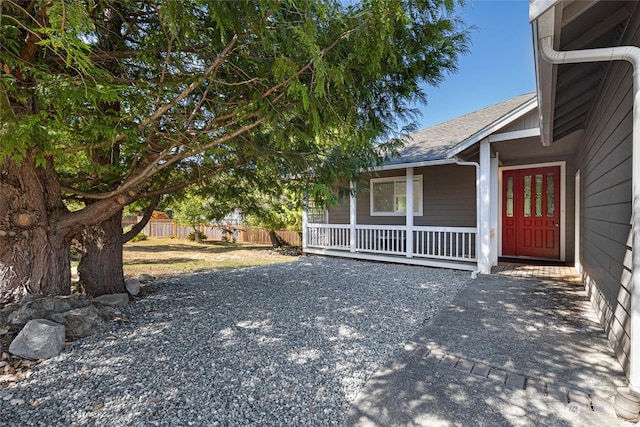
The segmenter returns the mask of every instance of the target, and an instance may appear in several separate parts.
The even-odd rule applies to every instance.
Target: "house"
[[[629,380],[629,387],[617,390],[616,410],[624,419],[637,418],[640,408],[640,90],[640,3],[633,1],[581,1],[531,0],[529,17],[532,22],[542,143],[549,147],[575,135],[578,140],[567,175],[574,175],[575,235],[575,260],[595,309]]]
[[[382,167],[362,174],[363,181],[351,183],[356,190],[347,202],[328,210],[320,222],[307,220],[304,225],[304,250],[309,253],[461,269],[488,274],[500,256],[540,258],[564,261],[573,259],[571,208],[572,194],[567,194],[567,184],[573,182],[566,172],[572,169],[572,154],[578,139],[571,137],[552,147],[543,147],[540,143],[540,131],[536,93],[519,96],[417,132],[409,136],[399,156],[388,160]],[[413,215],[407,213],[406,206],[413,206]]]
[[[303,244],[305,252],[346,257],[465,269],[478,273],[489,273],[500,257],[553,260],[576,265],[613,348],[629,380],[629,387],[618,390],[616,405],[617,414],[628,419],[638,417],[640,406],[640,47],[640,1],[559,0],[529,0],[538,93],[523,95],[412,134],[400,157],[389,160],[381,168],[363,173],[363,181],[350,184],[357,189],[346,202],[320,215],[308,211],[303,218]]]

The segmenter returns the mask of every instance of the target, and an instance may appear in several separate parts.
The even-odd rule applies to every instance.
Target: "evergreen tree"
[[[436,84],[454,69],[459,55],[466,50],[467,32],[454,15],[454,0],[367,0],[350,4],[339,0],[167,1],[97,0],[2,0],[0,8],[0,302],[12,301],[25,293],[69,294],[69,244],[74,237],[82,240],[85,252],[79,269],[86,292],[93,295],[123,290],[121,213],[124,206],[141,200],[156,204],[158,196],[179,191],[195,183],[236,170],[267,167],[315,188],[373,165],[392,150],[400,133],[397,125],[413,118],[412,104],[424,100],[423,84]],[[80,202],[81,209],[70,211],[65,201]]]

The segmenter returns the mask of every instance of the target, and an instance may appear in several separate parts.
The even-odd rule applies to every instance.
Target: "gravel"
[[[212,426],[324,426],[343,425],[350,405],[367,379],[463,288],[471,280],[468,272],[318,257],[303,257],[288,264],[169,277],[147,286],[144,297],[124,308],[130,321],[108,333],[83,339],[67,346],[61,354],[38,365],[27,380],[0,389],[0,426],[96,425],[133,426],[207,425]]]

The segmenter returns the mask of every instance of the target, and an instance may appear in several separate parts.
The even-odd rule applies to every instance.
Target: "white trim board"
[[[453,269],[468,271],[474,271],[478,268],[476,262],[463,263],[461,262],[424,259],[413,258],[409,258],[402,256],[389,256],[366,253],[352,253],[348,251],[341,251],[320,249],[306,248],[303,253],[319,255],[374,261],[415,265]]]
[[[488,137],[489,143],[496,142],[514,140],[527,138],[532,137],[540,136],[540,129],[539,127],[533,128],[515,131],[493,134]]]

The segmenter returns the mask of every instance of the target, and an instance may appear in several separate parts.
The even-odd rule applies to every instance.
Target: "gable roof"
[[[453,158],[455,155],[530,111],[537,106],[536,93],[527,93],[444,122],[418,131],[405,137],[405,146],[399,152],[400,156],[387,160],[382,169],[403,165],[426,162],[436,162]]]

